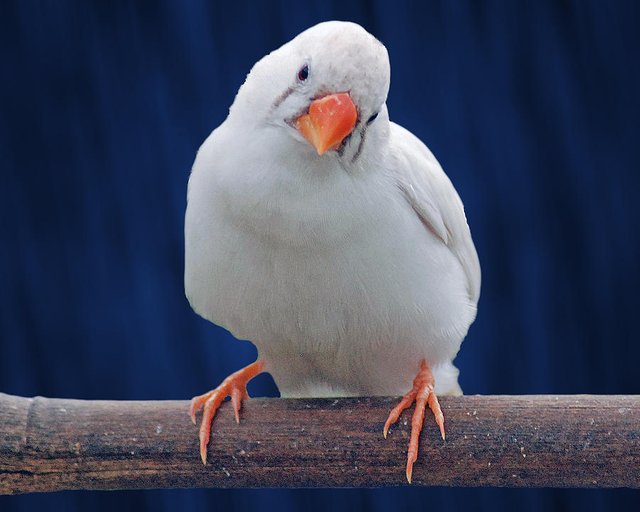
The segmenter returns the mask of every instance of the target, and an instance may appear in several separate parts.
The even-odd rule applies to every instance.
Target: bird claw
[[[420,370],[414,380],[412,389],[403,397],[398,405],[391,411],[383,428],[383,434],[386,440],[390,426],[398,420],[402,411],[408,408],[415,400],[416,406],[412,418],[411,436],[407,456],[406,477],[410,484],[412,480],[413,465],[417,459],[419,438],[423,426],[425,410],[428,405],[433,412],[441,433],[442,439],[445,440],[444,417],[434,390],[435,382],[427,362],[423,359],[420,365]]]
[[[190,411],[190,415],[193,423],[196,424],[196,414],[200,409],[204,409],[199,434],[199,438],[200,454],[202,462],[206,465],[207,459],[207,446],[210,439],[212,423],[217,411],[227,396],[231,397],[236,422],[240,423],[240,412],[243,400],[249,397],[246,387],[247,383],[254,377],[262,372],[264,364],[262,361],[257,361],[252,364],[230,375],[216,388],[202,395],[194,397],[191,402]]]

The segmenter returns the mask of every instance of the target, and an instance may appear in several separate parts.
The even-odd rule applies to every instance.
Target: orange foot
[[[230,396],[234,409],[236,422],[239,422],[239,416],[242,400],[249,398],[246,387],[247,383],[258,374],[262,372],[264,365],[263,361],[258,360],[250,365],[230,375],[216,388],[202,395],[194,397],[191,402],[190,413],[194,426],[196,423],[196,412],[204,407],[203,415],[199,433],[200,445],[200,453],[203,464],[206,464],[207,456],[207,447],[210,437],[212,422],[217,411],[221,404],[227,396]]]
[[[411,483],[413,465],[417,459],[419,438],[423,425],[425,409],[427,404],[434,414],[436,422],[440,429],[442,439],[445,440],[444,417],[434,390],[435,381],[429,366],[424,358],[420,364],[420,370],[415,378],[413,382],[413,388],[403,397],[401,401],[390,413],[383,429],[383,434],[386,439],[388,433],[389,427],[397,421],[402,411],[407,408],[415,401],[416,405],[412,420],[412,425],[406,470],[406,476],[409,483]]]

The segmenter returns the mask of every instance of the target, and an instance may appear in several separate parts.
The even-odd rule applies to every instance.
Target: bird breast
[[[419,357],[427,357],[435,366],[454,357],[476,311],[467,298],[464,271],[446,246],[426,229],[386,174],[373,170],[365,176],[351,176],[340,168],[330,172],[310,168],[286,169],[263,165],[241,175],[207,166],[211,159],[198,160],[191,177],[185,229],[186,243],[185,287],[192,306],[203,317],[230,330],[236,337],[253,341],[264,356],[273,362],[271,371],[282,392],[288,378],[295,379],[294,366],[303,358],[302,372],[318,374],[318,379],[354,392],[383,393],[404,389]],[[381,367],[387,370],[396,365],[397,382],[387,389],[371,389],[388,379],[374,373]],[[370,371],[352,371],[365,365]],[[289,369],[280,372],[278,365]]]

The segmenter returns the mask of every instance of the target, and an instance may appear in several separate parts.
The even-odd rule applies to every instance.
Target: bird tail
[[[458,382],[459,371],[450,360],[437,366],[432,369],[435,381],[435,391],[437,395],[442,396],[448,395],[451,396],[459,396],[463,394],[463,392]]]

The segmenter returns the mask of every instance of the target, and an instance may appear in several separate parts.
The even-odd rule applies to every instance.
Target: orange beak
[[[337,149],[345,138],[353,131],[357,120],[357,110],[348,93],[338,93],[329,95],[313,101],[310,105],[308,113],[301,116],[295,121],[295,125],[308,142],[314,146],[319,156],[331,149]]]

